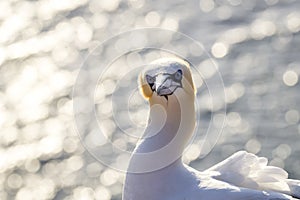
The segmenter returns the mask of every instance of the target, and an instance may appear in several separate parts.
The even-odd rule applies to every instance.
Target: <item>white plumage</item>
[[[242,151],[236,153],[225,160],[203,172],[200,172],[182,163],[181,155],[194,130],[196,120],[194,103],[195,95],[195,90],[191,74],[188,63],[179,59],[172,58],[158,60],[152,63],[150,68],[140,74],[140,85],[141,91],[145,98],[149,100],[150,105],[149,122],[143,137],[137,146],[131,158],[124,186],[123,196],[123,200],[272,200],[300,199],[300,181],[288,179],[288,173],[280,168],[267,165],[267,159]]]

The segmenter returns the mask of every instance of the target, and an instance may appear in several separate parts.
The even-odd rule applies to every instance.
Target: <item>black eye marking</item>
[[[182,81],[183,73],[181,69],[179,69],[173,74],[172,75],[172,80],[180,84],[181,85],[177,87],[182,87]]]
[[[146,75],[146,80],[150,87],[152,91],[154,91],[154,87],[153,87],[155,83],[155,77],[149,76],[151,75]]]
[[[182,73],[183,74],[181,69],[179,69],[174,75],[174,80],[177,81],[181,81],[182,77]]]

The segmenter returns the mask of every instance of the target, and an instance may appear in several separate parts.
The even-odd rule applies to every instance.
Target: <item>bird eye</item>
[[[174,75],[174,78],[179,81],[180,80],[182,79],[182,70],[179,69]]]
[[[146,79],[148,84],[151,85],[153,85],[155,81],[155,78],[148,75],[146,75]]]

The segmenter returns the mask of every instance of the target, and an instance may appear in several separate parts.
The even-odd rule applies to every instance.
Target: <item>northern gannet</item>
[[[288,173],[279,167],[267,166],[267,159],[244,151],[238,152],[216,165],[202,172],[196,170],[186,165],[182,161],[181,156],[189,140],[193,133],[196,121],[195,108],[194,104],[196,87],[195,89],[189,64],[185,61],[178,58],[163,58],[153,62],[139,75],[139,82],[142,95],[149,101],[150,106],[149,121],[142,138],[137,145],[131,157],[123,189],[123,200],[272,200],[300,199],[300,181],[288,179]]]

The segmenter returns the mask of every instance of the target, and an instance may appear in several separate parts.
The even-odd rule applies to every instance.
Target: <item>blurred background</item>
[[[195,141],[184,154],[185,162],[200,170],[204,169],[220,161],[237,151],[243,149],[268,158],[271,165],[282,167],[288,171],[291,178],[300,179],[300,89],[299,79],[300,69],[300,1],[292,0],[195,0],[158,1],[132,0],[127,1],[115,0],[79,0],[75,1],[67,0],[5,0],[0,3],[0,199],[80,199],[119,200],[121,196],[124,173],[103,165],[87,152],[81,143],[74,122],[72,90],[80,68],[84,60],[100,43],[117,34],[137,28],[156,27],[182,32],[201,42],[215,63],[224,81],[226,97],[223,102],[214,104],[203,83],[212,79],[218,74],[216,69],[210,66],[209,59],[205,59],[197,66],[193,66],[203,75],[195,80],[198,90],[198,99],[200,122],[196,135],[201,135],[201,131],[205,130],[210,122],[217,127],[225,116],[227,121],[216,146],[211,142],[202,147],[197,145],[201,137],[195,137]],[[114,134],[120,133],[120,124],[114,123],[113,105],[107,101],[118,88],[121,73],[126,73],[128,63],[136,58],[150,61],[154,58],[166,56],[166,52],[148,52],[124,55],[111,64],[120,67],[106,72],[107,76],[99,80],[100,89],[96,92],[98,106],[97,110],[103,129],[113,138],[114,143],[129,150],[133,150],[136,139],[124,141]],[[132,120],[142,129],[145,125],[146,115],[140,112],[140,108],[147,112],[147,103],[134,91],[132,99],[129,103]],[[91,133],[88,142],[95,146],[100,145],[103,141]],[[194,48],[182,46],[186,51],[186,56],[197,55]],[[226,115],[223,113],[213,114],[226,108]],[[132,79],[129,85],[137,85],[136,80]],[[104,155],[112,157],[108,148]],[[120,46],[127,43],[120,41]],[[117,119],[122,122],[122,115]]]

